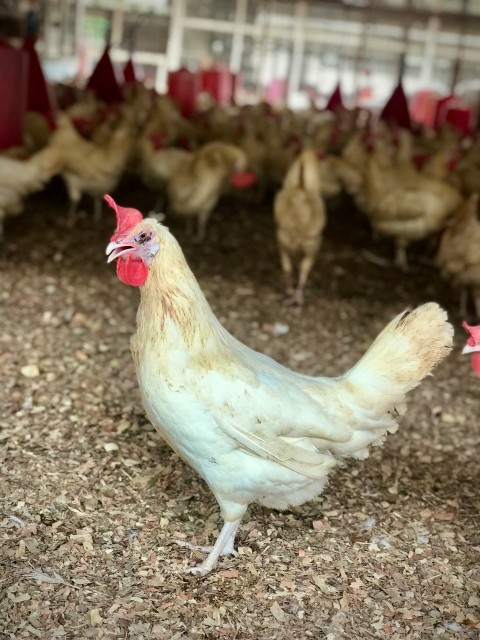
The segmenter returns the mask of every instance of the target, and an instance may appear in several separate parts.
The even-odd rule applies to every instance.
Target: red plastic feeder
[[[198,76],[185,68],[180,68],[178,71],[168,73],[167,90],[169,95],[172,99],[178,105],[183,116],[190,117],[195,110],[196,102],[196,98],[200,89],[200,80]]]
[[[23,124],[27,103],[27,81],[28,59],[26,52],[17,50],[0,39],[0,84],[3,88],[0,104],[0,148],[2,149],[23,144]]]
[[[97,99],[109,103],[122,101],[122,93],[118,84],[114,69],[109,53],[110,47],[107,45],[102,55],[94,69],[87,83],[87,89],[91,89],[94,93]]]
[[[226,106],[231,104],[233,93],[233,82],[231,72],[225,68],[212,67],[212,68],[200,71],[200,78],[201,90],[211,95],[217,104]]]

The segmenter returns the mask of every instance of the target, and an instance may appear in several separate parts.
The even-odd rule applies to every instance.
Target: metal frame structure
[[[217,34],[232,39],[228,62],[232,72],[242,71],[242,59],[247,36],[257,43],[264,55],[259,55],[257,74],[259,95],[263,87],[260,79],[266,78],[272,65],[270,57],[274,56],[273,43],[281,41],[288,43],[289,51],[288,71],[286,75],[286,102],[298,107],[302,84],[302,70],[310,49],[327,52],[332,49],[354,60],[353,67],[346,75],[339,66],[335,71],[339,81],[345,75],[358,78],[361,67],[377,57],[386,56],[393,82],[403,72],[408,83],[414,60],[416,81],[411,80],[411,88],[433,86],[439,65],[444,62],[446,80],[442,81],[445,90],[451,90],[461,75],[463,65],[480,65],[480,6],[477,14],[473,10],[480,0],[403,0],[404,7],[390,4],[391,0],[293,0],[288,4],[281,0],[224,0],[232,9],[233,20],[217,19],[214,14],[214,0],[202,0],[213,4],[210,17],[191,16],[188,11],[188,0],[169,0],[168,40],[165,52],[144,51],[139,42],[134,56],[138,62],[156,68],[155,87],[160,90],[165,89],[167,71],[177,69],[184,60],[185,33]],[[85,31],[85,17],[92,11],[104,10],[110,12],[112,56],[118,62],[128,59],[128,50],[123,43],[125,15],[135,8],[141,12],[142,3],[126,0],[45,0],[45,40],[44,53],[47,58],[78,53]],[[51,7],[60,12],[59,37],[52,38]],[[292,7],[288,22],[279,19],[277,9],[280,2],[284,7]],[[258,19],[249,22],[247,17],[248,8],[254,6]],[[100,53],[102,42],[90,52],[92,59]],[[165,8],[167,0],[155,0]],[[455,3],[458,11],[447,10]],[[149,6],[156,4],[150,0]]]

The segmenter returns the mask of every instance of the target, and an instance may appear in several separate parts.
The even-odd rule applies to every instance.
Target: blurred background
[[[7,39],[23,38],[34,13],[38,22],[38,50],[48,79],[54,81],[80,81],[88,76],[107,42],[111,43],[110,55],[115,64],[125,63],[133,50],[136,62],[143,67],[146,83],[160,92],[167,90],[167,72],[183,67],[193,71],[216,64],[225,66],[240,76],[235,97],[239,103],[251,103],[263,99],[273,102],[281,102],[294,109],[307,107],[312,97],[322,106],[339,82],[348,106],[358,105],[373,108],[383,105],[401,76],[404,88],[410,99],[422,90],[444,96],[454,93],[463,98],[476,109],[479,83],[477,70],[480,59],[480,2],[476,0],[100,0],[52,0],[24,1],[2,0],[0,4],[1,35]]]

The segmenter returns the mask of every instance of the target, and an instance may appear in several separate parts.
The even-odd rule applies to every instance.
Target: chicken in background
[[[454,217],[442,235],[436,258],[436,264],[440,269],[442,276],[451,282],[453,286],[460,289],[460,313],[464,318],[467,314],[469,293],[473,300],[476,316],[480,320],[480,221],[479,194],[475,193],[468,198],[457,211]]]
[[[457,168],[457,172],[463,193],[469,195],[479,191],[480,185],[480,138],[477,138],[475,141],[463,155],[459,161]]]
[[[370,155],[367,164],[364,199],[362,210],[367,216],[374,230],[381,235],[392,237],[395,243],[395,264],[403,270],[408,268],[406,249],[413,242],[424,239],[443,228],[447,220],[461,204],[462,198],[459,192],[447,183],[427,177],[418,172],[410,159],[403,157],[401,161],[388,167],[388,159],[382,147],[376,147]]]
[[[277,241],[287,292],[293,304],[303,305],[304,289],[321,244],[323,230],[326,224],[326,209],[321,194],[319,167],[315,151],[306,149],[293,163],[285,178],[282,189],[277,193],[274,203],[274,213]],[[296,286],[294,286],[294,269],[298,267],[298,277]]]
[[[356,131],[350,138],[344,147],[340,155],[335,162],[335,171],[341,182],[345,190],[354,200],[357,207],[362,210],[366,207],[365,194],[365,183],[369,146],[368,139],[370,134],[365,131]]]
[[[145,186],[155,193],[156,197],[156,201],[152,210],[155,212],[165,208],[166,187],[169,181],[181,168],[185,164],[193,158],[193,152],[188,151],[175,147],[164,147],[164,136],[157,133],[158,134],[144,135],[139,139],[138,148],[139,165],[138,169],[140,177]]]
[[[123,117],[105,147],[101,147],[81,137],[66,114],[62,114],[59,118],[58,126],[51,139],[51,146],[61,151],[63,159],[63,166],[61,174],[65,182],[70,202],[70,206],[67,219],[69,224],[74,224],[79,202],[83,194],[89,194],[94,200],[94,215],[97,222],[101,219],[102,197],[105,192],[114,190],[122,177],[129,156],[133,147],[135,139],[132,125],[128,118]]]
[[[326,199],[335,197],[341,193],[343,185],[338,168],[340,159],[336,156],[317,151],[318,169],[321,194]]]
[[[239,130],[238,146],[245,152],[248,162],[249,169],[257,176],[254,198],[257,203],[264,199],[267,188],[267,150],[256,124],[251,114],[248,110],[244,110],[242,117],[238,126]]]
[[[467,355],[471,356],[471,362],[472,368],[475,374],[480,377],[480,326],[470,326],[464,321],[462,325],[469,335],[469,337],[465,346],[462,351],[462,355]]]
[[[6,217],[21,213],[23,206],[23,200],[26,196],[39,191],[56,175],[61,172],[63,165],[63,154],[57,147],[49,146],[25,160],[21,160],[0,156],[0,241],[3,237],[4,221]]]
[[[346,373],[336,378],[315,377],[298,374],[236,340],[220,323],[213,313],[186,261],[180,246],[168,229],[153,219],[143,219],[139,211],[117,206],[110,196],[105,198],[117,214],[117,228],[107,248],[108,262],[117,261],[117,275],[122,282],[140,287],[141,300],[137,315],[137,331],[130,342],[144,406],[150,421],[169,444],[207,482],[219,505],[225,523],[205,562],[189,570],[196,575],[206,575],[215,565],[220,555],[234,553],[235,536],[249,504],[256,502],[269,508],[284,509],[302,504],[318,496],[326,486],[329,473],[344,457],[367,458],[370,445],[381,445],[387,434],[398,429],[397,416],[403,413],[407,394],[450,352],[454,330],[446,319],[446,314],[436,303],[427,303],[413,310],[401,313],[386,326],[363,357]]]
[[[248,163],[244,151],[233,145],[221,142],[213,142],[205,145],[197,151],[186,161],[180,165],[177,171],[168,182],[168,198],[171,209],[176,215],[184,217],[189,221],[197,218],[197,232],[196,241],[203,241],[208,220],[222,193],[236,173],[242,173],[246,171]]]
[[[25,114],[24,123],[24,133],[23,135],[26,148],[32,153],[34,153],[43,149],[48,146],[52,131],[49,123],[46,117],[42,113],[31,111]]]
[[[459,190],[461,189],[461,181],[457,169],[459,161],[459,150],[456,148],[446,148],[438,151],[427,159],[422,168],[422,173],[426,176],[438,180],[447,182]]]
[[[270,183],[274,188],[278,188],[282,183],[289,168],[303,148],[303,140],[295,134],[290,135],[278,130],[277,126],[273,123],[269,123],[265,130],[264,136],[266,148],[266,169],[268,178]]]
[[[86,89],[82,91],[78,91],[75,102],[66,108],[65,111],[71,120],[81,119],[90,120],[95,120],[97,117],[99,112],[106,107],[105,103],[98,101],[93,91],[89,89]]]

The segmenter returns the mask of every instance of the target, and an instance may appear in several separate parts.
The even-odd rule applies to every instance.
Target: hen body
[[[303,302],[303,291],[320,246],[322,237],[322,233],[326,223],[326,209],[321,194],[321,186],[318,163],[315,154],[312,150],[306,150],[294,161],[285,178],[282,190],[277,193],[274,204],[277,241],[288,293],[293,294],[292,300],[300,304]],[[298,283],[294,291],[292,277],[295,263],[298,263]]]
[[[33,155],[27,160],[19,160],[0,156],[0,241],[3,236],[3,220],[10,215],[15,215],[21,212],[23,205],[23,199],[28,195],[42,189],[49,180],[62,169],[62,155],[59,150],[52,147],[48,147]]]
[[[281,509],[298,505],[319,495],[325,486],[328,474],[343,456],[367,457],[369,444],[382,444],[385,435],[398,427],[394,416],[403,408],[405,396],[451,348],[452,329],[438,305],[431,303],[400,315],[389,324],[364,357],[344,376],[330,379],[301,375],[242,344],[224,329],[212,312],[176,241],[166,228],[149,218],[136,225],[126,241],[125,234],[117,234],[107,250],[113,259],[134,251],[136,244],[147,258],[148,272],[144,277],[137,319],[137,332],[131,342],[144,407],[151,422],[178,454],[204,478],[219,503],[225,525],[212,551],[204,563],[193,571],[202,575],[212,569],[221,553],[231,552],[236,530],[250,502]],[[130,265],[119,263],[119,275]]]
[[[101,147],[90,141],[83,139],[73,126],[68,116],[64,115],[60,120],[59,127],[52,137],[52,146],[61,150],[64,162],[62,173],[67,189],[70,201],[69,220],[73,222],[82,194],[87,194],[94,198],[95,204],[95,217],[99,219],[101,212],[101,196],[107,191],[111,191],[115,189],[121,177],[134,142],[130,123],[125,118],[112,134],[106,147]]]
[[[173,211],[178,215],[188,218],[197,217],[198,223],[197,240],[204,240],[207,222],[222,193],[228,183],[228,179],[236,170],[244,170],[247,166],[247,159],[244,151],[233,145],[221,142],[213,142],[205,145],[179,166],[177,172],[172,175],[168,183],[168,198]]]
[[[412,242],[423,239],[440,230],[447,219],[462,202],[461,195],[449,184],[419,174],[409,162],[400,163],[395,170],[383,169],[375,152],[369,159],[366,180],[366,193],[367,205],[364,209],[374,229],[383,235],[393,237],[396,245],[396,264],[403,268],[407,268],[406,247]]]
[[[440,267],[442,275],[461,291],[461,299],[460,312],[463,316],[467,314],[467,299],[469,291],[474,303],[476,315],[480,319],[480,221],[479,194],[472,194],[457,212],[449,227],[443,233],[436,259],[436,263]]]

